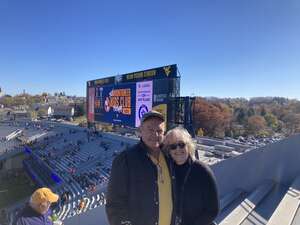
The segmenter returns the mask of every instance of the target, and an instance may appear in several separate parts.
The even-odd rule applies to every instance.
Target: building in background
[[[3,97],[5,95],[3,90],[0,86],[0,97]]]
[[[72,120],[75,112],[74,107],[69,105],[55,105],[51,108],[52,110],[52,115],[53,117],[58,119],[59,118],[70,120]]]

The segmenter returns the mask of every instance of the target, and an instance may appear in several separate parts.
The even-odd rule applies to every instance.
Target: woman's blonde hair
[[[180,127],[176,127],[168,131],[165,136],[164,143],[165,146],[170,144],[171,143],[167,143],[169,137],[173,135],[174,135],[182,137],[183,141],[187,146],[188,152],[190,156],[194,158],[195,154],[195,145],[191,136],[188,131],[184,128]],[[166,150],[168,154],[169,153],[167,148],[165,148],[165,152]]]

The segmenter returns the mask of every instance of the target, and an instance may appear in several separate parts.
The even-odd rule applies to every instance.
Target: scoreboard
[[[89,123],[102,122],[121,125],[132,127],[139,127],[143,114],[153,109],[162,113],[165,117],[166,121],[168,121],[168,115],[170,111],[168,108],[168,103],[170,98],[179,96],[180,77],[179,77],[176,64],[130,73],[93,80],[87,82],[87,117]]]

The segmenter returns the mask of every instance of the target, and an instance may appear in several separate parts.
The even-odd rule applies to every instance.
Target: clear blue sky
[[[230,97],[278,96],[300,99],[300,0],[223,0],[167,1],[162,0],[138,1],[66,0],[0,0],[0,85],[8,95],[19,93],[24,89],[29,93],[36,94],[44,91],[52,93],[62,90],[71,95],[85,96],[85,87],[88,80],[176,63],[182,75],[181,84],[181,94],[207,96]]]

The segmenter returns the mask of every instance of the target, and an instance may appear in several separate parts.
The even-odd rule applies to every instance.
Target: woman
[[[176,215],[176,225],[208,225],[213,224],[213,221],[217,215],[219,210],[219,202],[215,178],[210,168],[194,158],[195,146],[189,133],[184,128],[175,128],[167,132],[164,142],[164,150],[171,159],[170,165],[170,169],[173,179],[173,193],[174,207]]]

